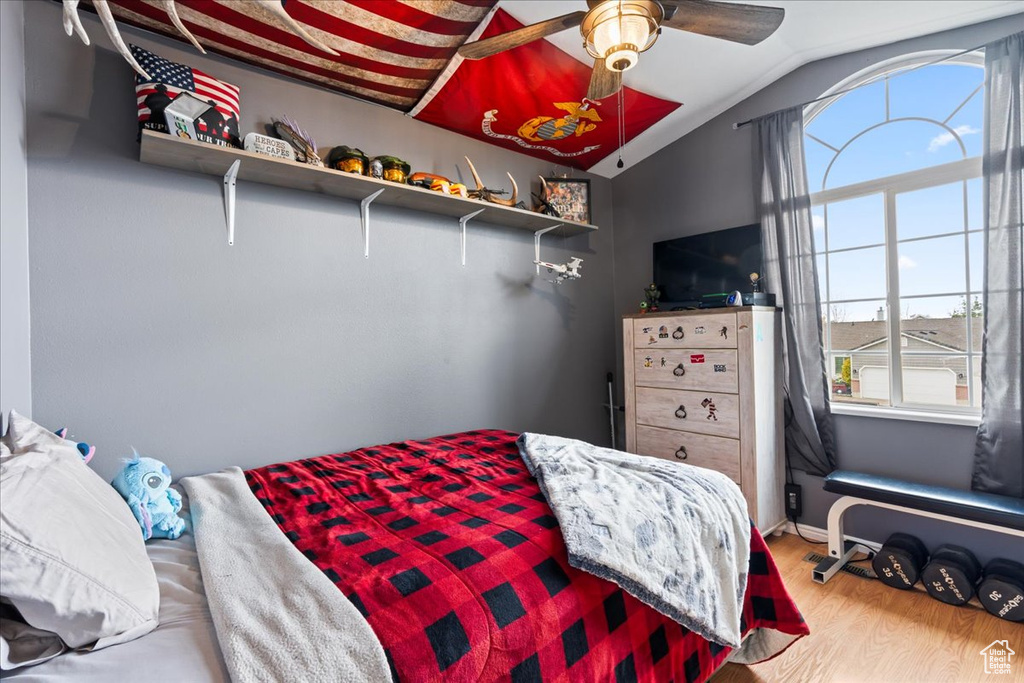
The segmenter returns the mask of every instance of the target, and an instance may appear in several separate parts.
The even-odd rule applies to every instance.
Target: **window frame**
[[[971,229],[968,221],[967,182],[982,177],[982,157],[978,156],[810,193],[811,208],[881,193],[884,207],[884,244],[856,247],[884,246],[886,281],[885,294],[887,350],[878,355],[887,359],[889,368],[889,406],[862,405],[833,400],[831,372],[827,377],[829,402],[833,413],[975,426],[980,422],[981,407],[973,405],[980,388],[974,380],[972,369],[976,358],[980,363],[981,351],[973,348],[973,324],[980,324],[971,317],[972,297],[970,267],[970,237],[983,229]],[[905,402],[903,388],[903,355],[916,355],[902,351],[899,274],[899,245],[896,215],[896,196],[903,193],[951,184],[960,182],[964,187],[964,222],[962,230],[906,240],[929,239],[945,235],[963,236],[965,244],[965,291],[930,294],[926,296],[967,296],[966,349],[961,353],[966,359],[968,394],[968,406],[942,406]],[[842,99],[840,93],[896,75],[901,71],[926,66],[953,55],[943,63],[984,68],[984,53],[979,51],[957,55],[955,51],[931,51],[894,58],[865,69],[837,84],[823,95],[823,99],[809,104],[804,110],[804,128],[829,107]],[[861,135],[884,124],[914,117],[888,118],[888,87],[886,93],[886,122],[868,124],[838,149],[821,142],[836,152],[826,170],[823,181],[843,150]],[[834,362],[833,357],[853,354],[850,350],[832,354],[830,319],[827,313],[822,338],[827,368]],[[835,304],[877,301],[877,297],[832,301],[822,297],[822,305],[829,308]],[[825,273],[817,274],[828,286],[829,280],[829,260],[825,257]],[[832,252],[826,247],[824,251],[814,250],[816,259]],[[958,135],[954,137],[966,154]],[[977,94],[977,89],[965,102]],[[805,137],[817,139],[805,132]]]

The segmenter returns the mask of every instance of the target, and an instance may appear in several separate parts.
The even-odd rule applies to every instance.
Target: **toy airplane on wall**
[[[567,263],[561,264],[556,264],[537,260],[533,261],[536,265],[546,267],[549,273],[557,273],[556,280],[549,280],[556,284],[560,284],[565,281],[579,279],[583,275],[578,271],[583,260],[573,256]]]

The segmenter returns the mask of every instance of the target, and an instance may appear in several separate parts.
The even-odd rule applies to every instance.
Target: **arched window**
[[[977,51],[937,63],[945,55],[933,52],[905,57],[869,68],[833,88],[834,97],[809,105],[805,113],[805,156],[810,187],[826,356],[832,379],[833,407],[849,405],[952,412],[976,413],[980,405],[981,295],[983,257],[981,163],[984,90],[983,55]]]

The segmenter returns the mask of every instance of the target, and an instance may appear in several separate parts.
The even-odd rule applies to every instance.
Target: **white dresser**
[[[764,535],[784,523],[784,454],[781,376],[780,313],[771,307],[739,307],[708,310],[628,315],[623,321],[626,421],[626,449],[630,452],[680,461],[720,471],[735,481],[744,493],[751,517]]]

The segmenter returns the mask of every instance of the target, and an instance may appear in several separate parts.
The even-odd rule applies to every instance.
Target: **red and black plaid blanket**
[[[516,434],[500,431],[475,431],[418,441],[409,441],[255,469],[245,473],[251,489],[288,538],[329,577],[365,617],[385,649],[396,682],[445,681],[705,681],[724,661],[730,650],[700,638],[607,581],[570,567],[560,529],[535,481],[528,473],[515,445]],[[787,592],[761,536],[752,530],[750,566],[742,629],[769,628],[799,636],[809,631]]]

